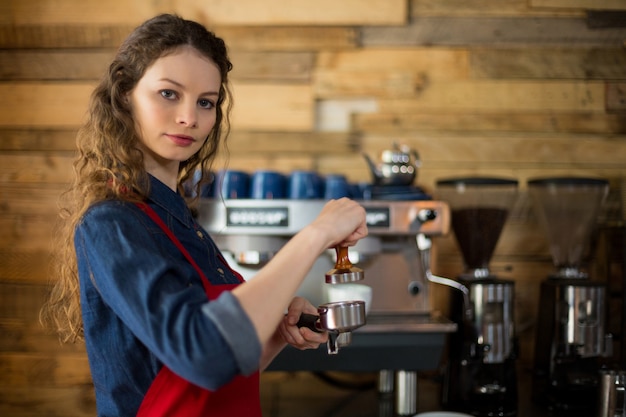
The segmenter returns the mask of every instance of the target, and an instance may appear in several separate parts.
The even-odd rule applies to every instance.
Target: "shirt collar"
[[[155,177],[149,174],[151,184],[149,199],[164,210],[177,219],[187,227],[191,227],[192,223],[192,217],[185,200],[178,192],[174,191]]]

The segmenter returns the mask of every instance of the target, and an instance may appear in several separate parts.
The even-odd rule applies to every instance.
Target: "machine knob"
[[[435,210],[431,209],[423,209],[418,212],[417,217],[419,221],[423,223],[427,221],[434,220],[437,216],[437,214]]]
[[[419,282],[415,281],[411,281],[408,286],[408,290],[409,294],[413,296],[417,296],[420,292],[421,290],[421,286]]]

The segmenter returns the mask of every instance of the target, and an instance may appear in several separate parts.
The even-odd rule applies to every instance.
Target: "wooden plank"
[[[92,417],[96,415],[95,396],[92,384],[84,384],[68,387],[33,387],[21,385],[17,386],[8,384],[0,389],[0,415],[15,417]]]
[[[58,204],[62,193],[66,190],[67,185],[50,184],[42,185],[38,183],[32,184],[0,183],[0,214],[5,215],[33,214],[48,215],[56,213]]]
[[[179,13],[190,18],[204,20],[210,23],[222,25],[379,25],[400,25],[406,22],[408,15],[408,4],[406,0],[370,0],[365,4],[360,0],[345,0],[338,2],[331,0],[319,0],[313,3],[306,0],[294,0],[287,2],[280,0],[268,0],[261,2],[254,0],[240,0],[235,2],[222,0],[186,0],[176,2],[174,9]]]
[[[414,20],[408,25],[400,27],[363,27],[362,32],[362,42],[365,47],[376,46],[413,46],[417,45],[434,46],[455,46],[478,45],[498,46],[515,45],[549,45],[570,46],[574,43],[578,45],[620,47],[626,35],[626,29],[618,28],[594,31],[588,28],[584,18],[508,18],[476,17],[425,17]]]
[[[468,75],[468,51],[459,49],[439,48],[413,48],[409,49],[385,48],[365,48],[360,50],[336,52],[320,53],[315,72],[316,92],[322,96],[334,94],[341,95],[351,95],[358,91],[358,96],[369,96],[391,95],[395,96],[411,95],[422,90],[433,81],[466,79]]]
[[[105,72],[114,54],[114,50],[82,50],[68,49],[64,50],[0,50],[0,80],[73,80],[77,81],[94,80],[99,80]],[[241,51],[230,54],[234,67],[232,74],[233,79],[246,80],[292,82],[306,82],[310,80],[314,57],[311,52],[251,52]]]
[[[266,52],[236,51],[230,54],[231,62],[233,63],[232,80],[259,81],[281,83],[306,83],[311,81],[311,75],[315,62],[315,55],[310,52]]]
[[[518,168],[530,167],[544,164],[563,167],[584,166],[604,166],[626,167],[624,156],[626,152],[626,136],[607,137],[592,135],[546,134],[530,135],[523,133],[494,133],[490,134],[451,132],[432,132],[416,133],[405,132],[400,135],[394,135],[395,140],[419,151],[420,155],[424,162],[455,162],[466,161],[485,162],[510,165],[515,164]],[[392,140],[387,134],[378,135],[371,133],[362,137],[363,148],[370,152],[390,148]]]
[[[251,173],[257,170],[266,169],[270,169],[287,174],[295,170],[317,170],[317,161],[313,155],[298,155],[284,156],[278,155],[241,152],[237,153],[233,152],[229,157],[223,156],[219,158],[214,165],[214,169],[233,169],[240,170]]]
[[[8,49],[35,48],[116,48],[128,35],[132,30],[134,25],[100,25],[78,24],[71,25],[61,24],[52,25],[0,23],[0,47]]]
[[[20,319],[10,318],[5,318],[0,320],[0,354],[17,352],[26,353],[67,354],[65,353],[80,354],[85,354],[85,347],[83,343],[74,343],[62,344],[58,336],[49,329],[43,327],[36,318],[28,321]]]
[[[86,354],[72,354],[16,353],[7,353],[0,356],[0,367],[3,371],[3,381],[10,381],[11,385],[34,386],[71,386],[92,383]]]
[[[249,26],[243,27],[221,26],[215,28],[215,32],[224,39],[231,50],[265,51],[312,51],[345,49],[358,47],[360,42],[358,29],[351,27],[339,27],[327,26],[321,27],[293,26]]]
[[[190,19],[204,20],[213,24],[232,25],[361,25],[402,24],[407,20],[408,9],[406,0],[369,0],[365,8],[360,0],[345,0],[339,3],[329,0],[320,0],[314,3],[304,0],[295,0],[288,2],[277,0],[268,0],[261,3],[254,0],[242,0],[235,2],[219,0],[174,0],[157,2],[114,0],[103,3],[97,0],[58,0],[53,3],[43,2],[36,0],[5,0],[3,19],[3,23],[25,24],[75,24],[90,23],[95,24],[118,23],[137,24],[159,13],[173,12]]]
[[[130,1],[118,0],[103,2],[96,0],[58,0],[51,2],[36,0],[3,0],[3,12],[0,16],[0,22],[7,24],[64,24],[68,25],[77,24],[105,24],[110,23],[135,25],[159,13],[173,12],[171,1],[150,2],[139,0]]]
[[[14,99],[9,103],[0,104],[0,126],[15,128],[35,127],[40,128],[73,128],[80,124],[87,108],[89,97],[94,87],[91,83],[34,82],[0,83],[0,94],[7,94]],[[233,112],[233,125],[240,129],[246,129],[298,131],[311,130],[313,125],[313,106],[314,102],[311,89],[309,85],[257,84],[234,83],[236,105]],[[272,106],[267,106],[268,97],[272,97]],[[31,98],[37,96],[37,101]]]
[[[410,10],[412,19],[428,16],[511,16],[519,17],[536,16],[583,16],[584,12],[579,9],[556,9],[535,8],[531,7],[526,0],[474,0],[470,2],[461,0],[410,0]]]
[[[93,83],[32,82],[8,83],[0,83],[0,94],[8,94],[12,100],[0,104],[0,126],[11,127],[35,127],[72,128],[81,123],[85,114],[89,98],[94,87]]]
[[[27,215],[20,215],[16,216],[2,215],[0,218],[0,250],[37,251],[49,251],[53,241],[55,222],[55,218],[51,215],[47,216]]]
[[[420,111],[419,113],[360,113],[353,116],[353,128],[359,131],[401,131],[405,130],[420,131],[452,131],[469,132],[473,131],[498,132],[569,133],[615,134],[626,133],[626,116],[619,114],[580,112],[561,113],[551,112],[487,112],[483,113],[461,112]]]
[[[70,50],[57,51],[43,50],[22,50],[18,51],[12,50],[2,50],[0,54],[0,80],[82,80],[99,80],[106,71],[109,63],[113,56],[114,52],[110,50],[100,51],[82,50],[78,51]]]
[[[587,25],[592,29],[618,28],[626,27],[626,11],[606,10],[586,10],[587,18]]]
[[[48,283],[51,271],[50,267],[52,259],[51,252],[42,250],[28,251],[13,250],[11,247],[4,250],[0,250],[0,280],[7,283],[32,284],[38,284],[43,285]],[[50,244],[49,249],[53,249]]]
[[[572,79],[595,80],[622,80],[626,78],[626,52],[623,47],[616,48],[556,47],[510,48],[487,48],[475,48],[469,51],[470,75],[474,78],[509,79]]]
[[[626,114],[626,83],[608,83],[606,87],[606,106],[607,112],[612,113],[617,113]]]
[[[69,183],[72,177],[72,169],[73,155],[53,154],[40,153],[36,154],[22,153],[17,154],[5,153],[0,153],[0,176],[3,186],[9,183],[56,184],[62,186]]]
[[[46,285],[35,285],[8,283],[0,280],[0,319],[20,320],[31,323],[36,322],[39,316],[39,312],[46,296],[47,290]]]
[[[419,93],[429,85],[428,76],[413,70],[377,71],[331,71],[317,70],[315,74],[314,88],[316,96],[323,98],[340,98],[348,96],[357,97],[369,96],[382,97],[411,97]]]
[[[360,90],[359,96],[400,95],[411,95],[420,90],[433,80],[466,79],[468,75],[468,51],[456,49],[413,48],[409,49],[396,49],[366,48],[362,50],[319,53],[315,74],[316,92],[323,96],[327,94],[350,95],[356,90]]]
[[[317,54],[316,68],[327,71],[352,71],[409,70],[426,73],[434,79],[447,79],[466,78],[468,73],[469,54],[467,50],[455,48],[425,48],[421,47],[409,48],[398,48],[394,47],[386,48],[373,47],[353,50],[333,51],[323,51]]]
[[[77,129],[70,129],[66,130],[60,129],[36,129],[27,128],[23,129],[0,129],[0,151],[41,152],[45,152],[49,151],[60,152],[68,151],[72,152],[76,150],[76,137]]]
[[[308,27],[304,26],[272,27],[255,26],[253,27],[211,27],[217,34],[223,38],[231,50],[266,51],[306,51],[346,49],[356,47],[358,42],[358,33],[354,27]],[[7,49],[36,48],[117,48],[132,30],[134,25],[122,25],[116,22],[104,25],[78,24],[71,25],[61,24],[40,25],[32,24],[13,25],[0,23],[0,47]]]
[[[232,127],[238,129],[252,129],[264,131],[309,131],[313,129],[314,121],[314,99],[312,90],[309,85],[290,85],[266,83],[262,84],[250,84],[241,82],[234,84],[233,92],[235,99],[235,104],[232,117]],[[272,101],[268,107],[268,100]]]
[[[378,100],[380,112],[405,113],[412,113],[438,110],[444,112],[470,111],[475,113],[501,111],[528,112],[544,111],[549,112],[599,112],[604,111],[605,90],[604,83],[600,82],[518,81],[498,81],[478,80],[474,81],[462,81],[432,82],[412,98],[382,98]],[[325,97],[341,93],[345,94],[350,93],[356,95],[357,91],[350,90],[346,87],[338,91],[323,89],[316,91],[316,96]]]
[[[570,9],[600,9],[607,10],[611,9],[618,10],[626,10],[626,3],[622,0],[529,0],[529,5],[534,8],[547,8]]]
[[[354,152],[359,147],[359,139],[356,134],[348,132],[304,132],[296,134],[285,132],[267,132],[245,131],[233,129],[228,141],[228,146],[232,153],[239,155],[247,153],[267,153],[271,156],[282,155],[286,157],[302,155],[311,156],[333,153],[345,154]]]

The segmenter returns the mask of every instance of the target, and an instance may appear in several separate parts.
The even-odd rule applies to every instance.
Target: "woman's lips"
[[[192,145],[195,141],[196,140],[192,137],[184,135],[179,135],[167,134],[166,136],[173,142],[177,145],[180,146],[188,146]]]

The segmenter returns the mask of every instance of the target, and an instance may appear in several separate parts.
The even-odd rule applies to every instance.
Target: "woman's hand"
[[[354,246],[358,240],[368,235],[365,210],[359,203],[347,198],[342,198],[337,200],[331,200],[327,202],[318,216],[310,225],[326,233],[330,240],[328,247],[341,246]]]
[[[315,349],[321,344],[327,342],[328,337],[327,332],[319,333],[305,327],[297,327],[297,323],[302,313],[318,315],[317,308],[312,305],[309,301],[301,297],[295,297],[289,305],[287,313],[279,325],[278,331],[285,342],[301,350],[308,349]]]

